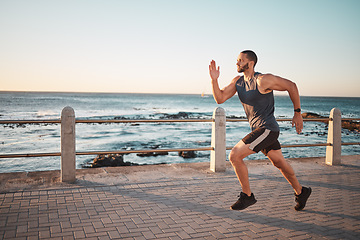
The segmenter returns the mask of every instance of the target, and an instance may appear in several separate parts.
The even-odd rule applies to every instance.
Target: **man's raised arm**
[[[230,98],[236,93],[236,85],[235,87],[236,82],[239,78],[240,77],[235,77],[230,84],[222,89],[221,90],[218,83],[218,79],[220,74],[219,67],[216,68],[216,64],[214,60],[212,60],[209,66],[209,72],[211,79],[213,95],[215,100],[218,104],[222,104],[223,103]]]

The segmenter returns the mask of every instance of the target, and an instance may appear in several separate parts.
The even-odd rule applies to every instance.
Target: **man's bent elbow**
[[[292,82],[293,84],[292,83],[293,87],[292,85],[293,91],[294,91],[298,93],[299,93],[298,88],[295,82]]]
[[[287,89],[288,92],[290,93],[294,93],[298,92],[298,89],[296,83],[293,82],[289,80],[289,85]]]
[[[214,97],[214,99],[217,104],[221,104],[225,102],[223,99],[218,98]]]

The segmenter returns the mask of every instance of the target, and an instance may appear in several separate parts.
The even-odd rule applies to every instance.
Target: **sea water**
[[[217,105],[211,95],[159,94],[101,93],[68,93],[0,92],[0,120],[33,120],[60,119],[62,109],[66,106],[74,107],[76,119],[174,119],[183,118],[210,119],[215,108],[220,106],[225,109],[227,117],[234,118],[244,118],[245,114],[238,97],[235,96],[222,105]],[[210,147],[211,141],[211,122],[182,122],[180,123],[123,123],[101,124],[76,124],[76,151],[80,152],[91,151],[106,151],[147,149],[190,148]],[[0,154],[60,152],[60,124],[7,124],[0,126]],[[331,109],[335,107],[340,109],[343,117],[360,118],[360,98],[318,97],[301,97],[302,107],[302,112],[313,112],[327,117]],[[290,122],[279,122],[281,132],[279,140],[282,144],[302,144],[325,143],[327,138],[327,124],[319,122],[304,122],[304,129],[302,134],[298,135]],[[0,159],[0,172],[53,170],[60,169],[60,157],[42,157],[40,158],[18,158]],[[172,152],[164,156],[141,157],[136,154],[129,154],[124,156],[124,160],[140,164],[147,164],[193,162],[202,162],[209,161],[210,155],[209,151],[197,152],[197,158],[185,159],[179,156],[177,152]],[[245,122],[228,122],[226,126],[226,134],[227,146],[233,146],[250,132],[249,124]],[[326,147],[309,147],[307,148],[283,148],[285,158],[325,156]],[[280,118],[291,118],[293,114],[293,106],[289,96],[275,96],[275,117]],[[358,142],[360,138],[359,132],[342,129],[342,142]],[[88,165],[97,156],[77,156],[77,169]],[[342,154],[347,155],[360,154],[358,145],[342,146]],[[249,160],[265,158],[259,153],[248,157]]]

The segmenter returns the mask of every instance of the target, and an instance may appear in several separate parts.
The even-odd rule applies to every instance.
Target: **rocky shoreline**
[[[85,166],[84,164],[83,168],[93,168],[106,167],[127,166],[136,166],[141,165],[137,163],[129,162],[124,161],[124,154],[99,154],[93,161],[91,165]],[[198,154],[194,151],[180,151],[178,156],[185,158],[196,158]],[[146,152],[142,153],[138,153],[137,156],[144,157],[156,156],[163,155],[168,155],[168,152]],[[146,164],[140,164],[143,165],[148,165]],[[161,163],[159,164],[163,164],[165,163]]]
[[[82,167],[87,168],[112,167],[117,166],[136,166],[141,164],[129,162],[124,161],[124,154],[101,154],[94,159],[90,165]],[[360,122],[355,121],[351,120],[342,120],[342,128],[347,129],[350,131],[360,132]],[[320,114],[309,112],[305,112],[301,114],[303,118],[316,118],[318,122],[322,122],[328,124],[328,117],[319,115]],[[137,153],[137,156],[142,157],[154,157],[164,155],[168,155],[168,152],[164,151],[165,152],[149,152]],[[190,158],[196,158],[197,156],[196,151],[180,151],[179,156],[185,159]],[[190,117],[185,113],[181,112],[178,114],[170,115],[169,114],[165,117],[171,119],[186,118]],[[160,146],[153,146],[152,149],[156,150]],[[230,116],[230,118],[241,118],[243,117]],[[141,165],[146,165],[145,163]]]
[[[360,122],[355,121],[351,120],[343,120],[342,123],[342,128],[344,129],[348,129],[349,131],[353,131],[360,132]],[[319,122],[323,122],[327,124],[328,124],[328,117],[325,117],[315,113],[308,112],[304,112],[303,114],[302,112],[302,117],[305,118],[324,118],[324,120],[319,120]]]

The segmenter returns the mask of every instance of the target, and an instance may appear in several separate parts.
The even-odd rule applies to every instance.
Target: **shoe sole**
[[[238,211],[243,210],[253,205],[258,201],[255,199],[256,200],[244,208],[239,209],[235,209],[230,206],[230,209],[233,210],[237,210]]]

